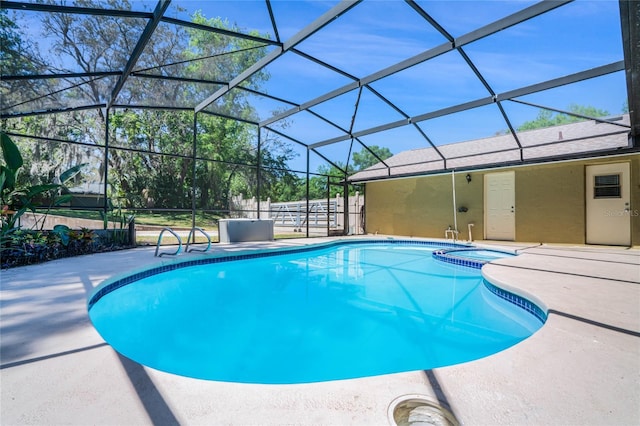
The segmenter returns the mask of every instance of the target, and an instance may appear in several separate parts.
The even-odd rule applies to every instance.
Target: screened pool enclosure
[[[570,158],[564,154],[532,159],[519,136],[528,129],[593,119],[630,136],[628,146],[596,151],[588,146],[571,156],[588,157],[638,151],[640,54],[638,2],[614,1],[329,1],[214,1],[38,0],[1,2],[2,46],[1,113],[2,129],[19,146],[25,162],[19,178],[25,184],[55,183],[65,169],[82,164],[81,172],[65,185],[73,199],[49,212],[98,220],[113,211],[134,213],[141,218],[159,214],[162,225],[213,228],[219,219],[228,217],[271,218],[276,221],[276,236],[308,236],[365,232],[363,189],[350,183],[349,176],[372,167],[392,176],[395,165],[384,162],[394,154],[433,147],[429,174],[507,165],[503,163],[456,165],[455,159],[469,154],[446,148],[460,142],[487,139],[480,153],[512,152],[508,165]],[[498,134],[506,144],[496,147],[489,142]],[[553,146],[557,135],[539,143]]]

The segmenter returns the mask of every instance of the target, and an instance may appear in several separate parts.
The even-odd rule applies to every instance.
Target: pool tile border
[[[482,249],[475,247],[463,247],[461,248],[453,248],[437,250],[432,253],[432,256],[436,259],[445,262],[477,269],[481,269],[484,264],[491,262],[487,260],[473,259],[465,258],[461,256],[457,256],[453,253],[459,252],[484,250],[514,255],[510,253],[497,250],[486,249]]]
[[[485,287],[490,291],[501,298],[523,309],[533,315],[543,323],[546,322],[547,317],[547,313],[537,305],[525,298],[496,286],[485,279],[483,279]]]
[[[437,260],[457,265],[462,266],[468,267],[476,269],[481,269],[484,264],[488,263],[487,261],[467,259],[459,257],[449,254],[450,250],[437,250],[432,253],[432,257]],[[474,248],[468,250],[478,250]],[[453,250],[456,251],[461,251],[459,250]]]
[[[523,309],[533,315],[543,323],[547,320],[547,314],[539,306],[525,298],[496,286],[485,279],[482,280],[489,291],[501,298]],[[444,262],[476,269],[480,269],[490,261],[472,259],[467,259],[453,255],[452,253],[479,250],[476,248],[454,248],[452,249],[445,249],[437,250],[432,253],[433,258]]]

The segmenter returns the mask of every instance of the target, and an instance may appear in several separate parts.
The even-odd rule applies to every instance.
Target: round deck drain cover
[[[395,399],[389,406],[388,413],[390,424],[394,426],[458,426],[459,423],[450,411],[428,397],[423,395],[405,395]]]

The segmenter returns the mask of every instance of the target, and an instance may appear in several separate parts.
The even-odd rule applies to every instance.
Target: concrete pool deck
[[[387,425],[389,404],[403,395],[422,395],[449,408],[461,423],[471,425],[517,424],[612,425],[640,425],[640,250],[609,247],[511,244],[507,245],[521,256],[498,260],[484,267],[482,272],[496,284],[531,298],[549,311],[548,321],[536,334],[510,349],[480,360],[438,369],[322,383],[291,385],[255,385],[206,381],[181,377],[144,367],[116,353],[96,332],[87,317],[86,302],[93,289],[108,277],[144,267],[173,261],[172,257],[153,257],[154,247],[77,257],[1,271],[0,298],[0,424],[5,425],[38,424],[116,425],[177,424],[229,425],[260,424]],[[256,248],[281,247],[320,242],[327,239],[297,240],[213,246],[214,253]],[[208,254],[186,254],[194,257]]]

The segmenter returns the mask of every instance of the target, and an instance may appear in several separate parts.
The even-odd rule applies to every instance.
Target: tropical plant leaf
[[[7,182],[7,174],[4,167],[3,166],[1,170],[0,168],[0,194],[4,191],[5,187],[5,183]]]
[[[3,152],[3,156],[7,167],[15,172],[17,170],[23,165],[23,161],[22,157],[18,148],[15,144],[7,134],[1,131],[0,144]]]
[[[29,188],[28,187],[27,197],[33,198],[36,194],[37,195],[62,187],[58,184],[44,184],[42,185],[36,185]]]
[[[60,175],[60,181],[63,185],[68,181],[75,177],[76,176],[80,173],[82,168],[87,165],[87,163],[83,163],[72,167],[65,171]]]
[[[57,224],[59,225],[55,225],[53,229],[53,233],[57,234],[60,238],[63,245],[66,246],[68,245],[70,238],[70,229],[67,225]]]
[[[9,189],[11,192],[15,186],[15,172],[7,167],[3,165],[0,168],[2,175],[4,178],[4,180],[1,186],[0,185],[0,190]]]
[[[19,205],[22,205],[21,210],[25,209],[24,210],[24,211],[29,210],[34,213],[36,212],[37,207],[33,204],[32,199],[32,197],[28,197],[24,195],[20,194],[19,195]]]
[[[26,206],[22,207],[15,213],[13,217],[17,219],[18,218],[24,214],[28,209],[28,208],[29,207]]]
[[[19,218],[27,211],[27,207],[22,207],[12,215],[11,216],[7,224],[7,228],[10,229],[14,229],[16,223],[17,223]]]

